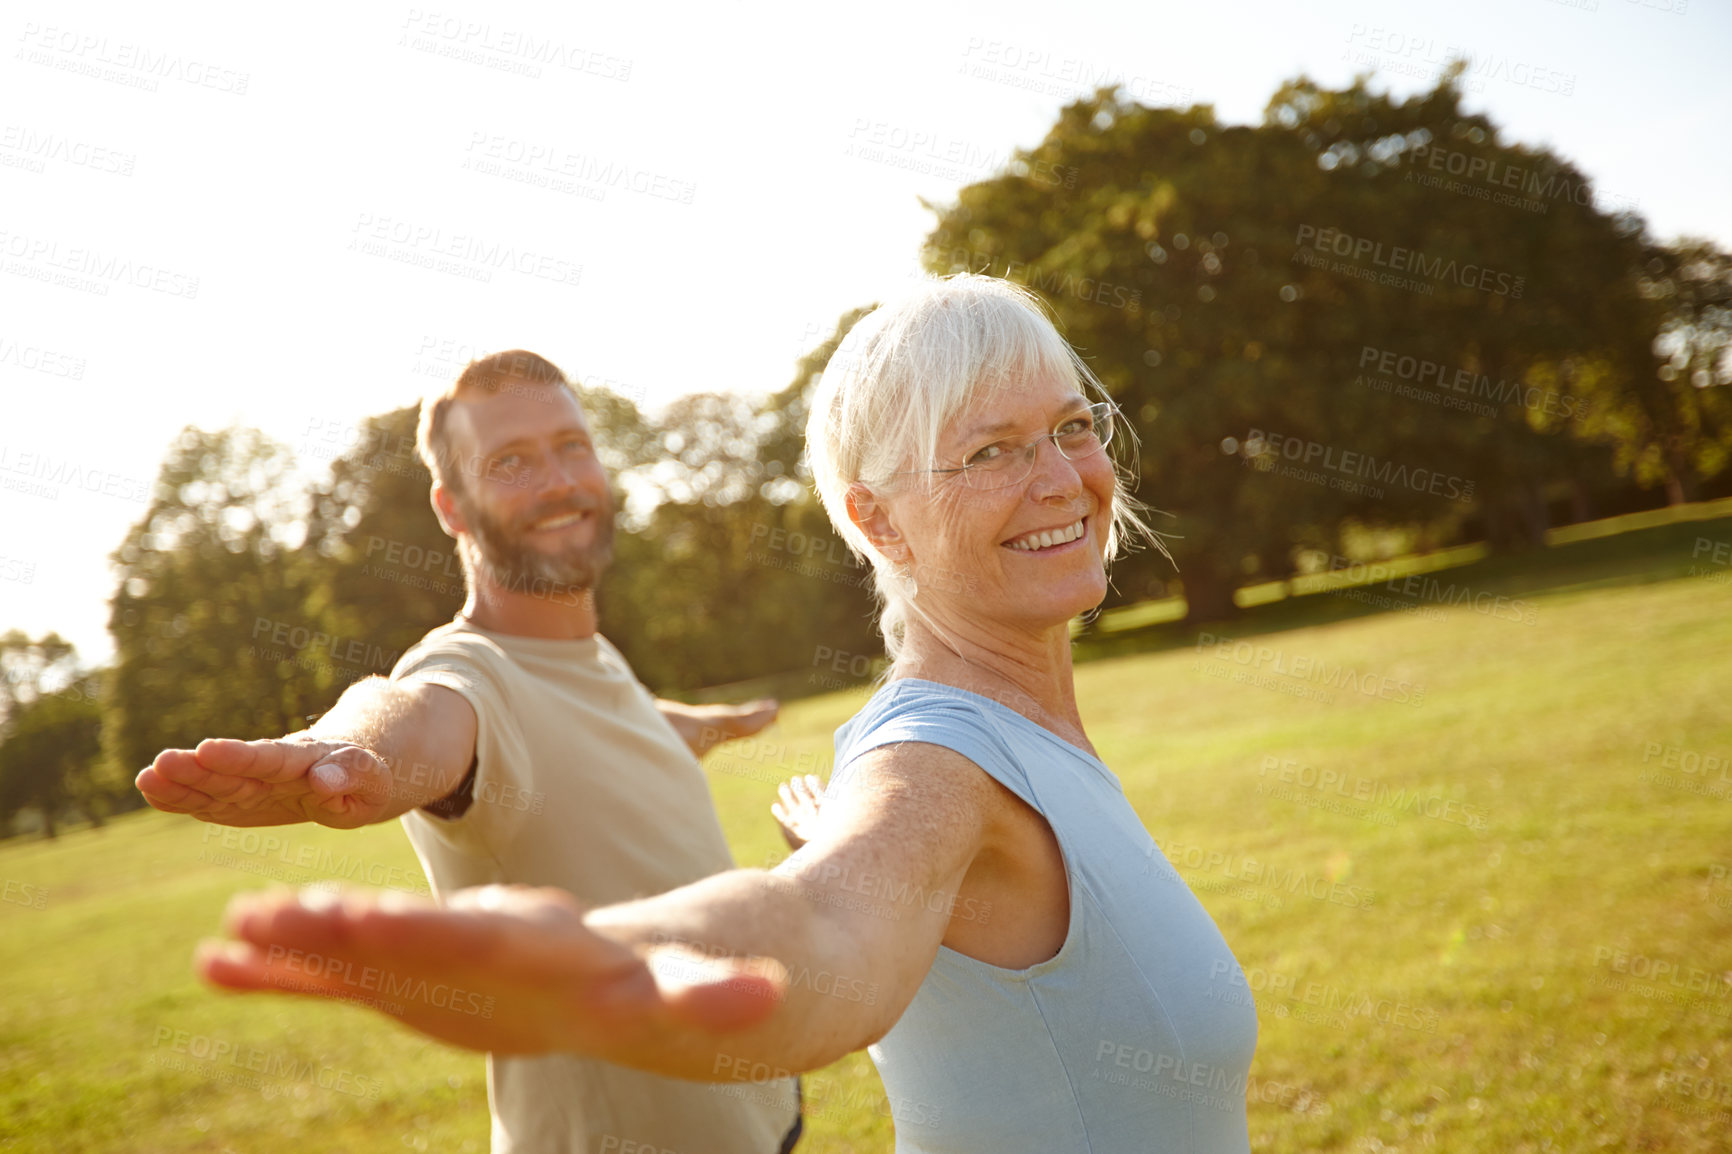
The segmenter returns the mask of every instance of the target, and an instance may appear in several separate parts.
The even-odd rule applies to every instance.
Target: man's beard
[[[458,538],[459,550],[473,588],[477,576],[484,571],[492,582],[511,592],[530,592],[538,581],[556,586],[556,591],[593,590],[612,560],[613,514],[611,500],[599,505],[566,499],[533,508],[521,519],[521,527],[512,527],[483,510],[465,494],[453,494],[470,531]],[[594,531],[590,544],[569,546],[554,553],[533,547],[526,539],[528,524],[565,513],[588,513],[594,518]]]

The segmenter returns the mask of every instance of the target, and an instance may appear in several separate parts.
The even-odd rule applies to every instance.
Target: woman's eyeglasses
[[[998,441],[977,450],[959,467],[909,471],[914,473],[961,474],[964,485],[975,490],[1003,489],[1021,483],[1032,473],[1040,444],[1050,439],[1063,457],[1073,461],[1086,459],[1102,451],[1113,436],[1115,405],[1102,401],[1067,417],[1051,432],[1020,442]]]

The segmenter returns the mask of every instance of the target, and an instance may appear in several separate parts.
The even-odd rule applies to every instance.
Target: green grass
[[[1279,672],[1265,685],[1234,678],[1251,670],[1157,612],[1084,637],[1076,685],[1092,738],[1146,823],[1199,894],[1256,985],[1261,1030],[1249,1111],[1257,1151],[1421,1149],[1479,1152],[1609,1149],[1726,1150],[1732,1111],[1732,769],[1701,771],[1701,758],[1732,758],[1732,583],[1704,579],[1695,541],[1732,541],[1732,520],[1711,520],[1582,539],[1520,558],[1472,559],[1430,573],[1445,584],[1525,602],[1533,623],[1422,600],[1439,614],[1379,611],[1336,590],[1265,600],[1223,633],[1266,650],[1259,673],[1300,659],[1425,690],[1417,706],[1338,689],[1329,703],[1280,691],[1316,685]],[[225,899],[262,879],[207,859],[221,832],[149,812],[56,840],[0,845],[0,1092],[0,1149],[40,1151],[486,1150],[483,1064],[355,1008],[214,994],[190,977],[191,945],[214,930]],[[712,788],[739,862],[759,866],[781,856],[766,806],[781,775],[829,768],[831,732],[864,698],[855,690],[794,703],[771,733],[711,756]],[[886,1151],[892,1139],[871,1063],[859,1053],[814,1076],[808,1152]],[[402,832],[389,826],[351,833],[297,828],[277,835],[378,868],[417,868]],[[177,1031],[251,1055],[277,1075],[175,1052]],[[360,1079],[360,1095],[327,1088],[312,1070]],[[1657,964],[1675,967],[1683,987],[1632,976]],[[257,866],[282,857],[229,850]]]

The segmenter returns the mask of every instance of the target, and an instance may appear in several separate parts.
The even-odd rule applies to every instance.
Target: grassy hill
[[[1076,681],[1090,735],[1146,823],[1215,918],[1245,968],[1262,1026],[1248,1097],[1255,1150],[1724,1150],[1732,1119],[1732,570],[1732,518],[1581,539],[1529,556],[1432,569],[1423,561],[1353,590],[1324,579],[1265,594],[1241,621],[1201,637],[1158,609],[1126,609],[1084,640]],[[149,812],[45,842],[0,845],[0,1149],[41,1151],[486,1150],[483,1064],[354,1008],[213,994],[191,979],[188,955],[232,894],[272,879],[300,883],[338,876],[415,888],[422,882],[407,841],[395,825],[351,833],[299,828],[243,834]],[[781,856],[766,806],[786,773],[829,770],[830,734],[864,699],[856,689],[795,702],[770,733],[711,755],[711,783],[739,862],[763,866]],[[869,1060],[857,1054],[809,1078],[809,1152],[888,1151],[889,1114]]]

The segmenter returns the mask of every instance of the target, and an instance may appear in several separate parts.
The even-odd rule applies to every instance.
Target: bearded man
[[[136,779],[154,807],[236,827],[308,822],[350,829],[400,817],[437,897],[492,882],[558,887],[595,906],[665,892],[734,867],[697,758],[716,741],[753,734],[775,717],[774,702],[740,710],[656,701],[598,629],[594,589],[612,557],[614,500],[576,392],[559,369],[536,354],[514,349],[475,361],[445,390],[423,401],[416,447],[432,473],[431,500],[440,524],[457,542],[469,589],[463,610],[404,654],[389,677],[359,681],[311,728],[273,741],[207,739],[194,750],[165,750]],[[572,1055],[488,1057],[494,1154],[601,1154],[631,1149],[760,1154],[791,1152],[801,1130],[797,1085],[786,1079],[744,1086],[689,1082]],[[384,975],[355,977],[357,1001],[424,994],[388,988]],[[450,1013],[486,1013],[485,1002],[445,990]]]

